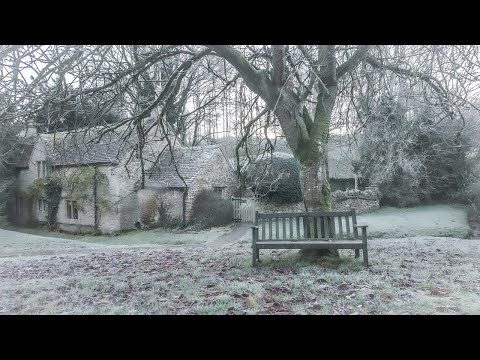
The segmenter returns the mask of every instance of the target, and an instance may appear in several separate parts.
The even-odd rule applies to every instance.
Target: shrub
[[[222,198],[212,190],[201,190],[195,197],[192,207],[192,223],[205,228],[209,227],[226,225],[232,222],[233,218],[233,205],[231,200],[224,199]]]
[[[296,203],[302,200],[302,195],[300,181],[300,173],[298,164],[296,159],[292,158],[286,158],[274,157],[270,160],[265,160],[258,162],[249,175],[249,180],[252,189],[257,196],[265,196],[272,201],[280,204],[289,203]]]
[[[382,194],[381,205],[389,205],[403,207],[417,205],[422,202],[445,200],[463,189],[466,184],[465,180],[469,172],[469,166],[467,161],[468,139],[462,134],[460,125],[455,122],[441,123],[431,108],[425,107],[406,106],[403,102],[399,102],[392,98],[384,97],[380,102],[365,119],[366,126],[359,140],[359,159],[354,165],[360,172],[366,182],[371,185],[376,185]]]
[[[148,197],[144,202],[140,208],[140,212],[139,216],[140,220],[143,225],[148,227],[154,223],[155,221],[155,216],[157,212],[157,205],[156,198],[154,197]]]
[[[37,198],[45,197],[48,205],[47,222],[50,228],[53,229],[56,224],[56,218],[61,198],[62,188],[62,179],[55,174],[51,174],[44,178],[36,178],[28,188],[27,194],[30,200],[39,199]]]
[[[480,217],[480,166],[477,165],[473,170],[468,180],[468,185],[461,191],[459,191],[453,199],[465,204],[469,206],[468,211],[470,218]],[[474,159],[478,162],[478,157]]]
[[[174,217],[170,214],[168,206],[164,201],[160,201],[157,208],[158,214],[158,220],[156,224],[157,227],[170,228],[180,228],[183,226],[183,222],[181,218],[175,217]]]

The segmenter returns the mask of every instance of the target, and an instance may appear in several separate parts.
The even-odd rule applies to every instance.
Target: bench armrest
[[[252,232],[252,245],[255,249],[255,245],[258,239],[258,226],[251,226]]]
[[[354,225],[353,228],[359,228],[361,229],[361,233],[362,241],[365,245],[367,241],[367,229],[368,225]]]

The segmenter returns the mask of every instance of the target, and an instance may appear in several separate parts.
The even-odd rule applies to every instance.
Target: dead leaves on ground
[[[428,250],[412,254],[402,254],[400,262],[391,267],[372,266],[366,278],[357,273],[346,271],[332,275],[332,271],[317,266],[303,267],[297,263],[287,264],[274,261],[267,266],[263,265],[254,270],[250,268],[251,249],[243,244],[207,251],[201,248],[102,251],[76,255],[70,254],[5,261],[0,269],[0,278],[23,283],[30,280],[69,279],[59,283],[55,290],[68,300],[75,299],[75,291],[82,287],[78,279],[84,277],[92,280],[91,288],[93,295],[84,300],[85,306],[98,307],[113,303],[143,313],[196,314],[202,309],[216,307],[220,313],[235,314],[292,314],[296,313],[319,314],[359,314],[386,313],[399,304],[412,303],[416,296],[422,295],[447,300],[452,293],[435,280],[437,273],[431,272],[424,276],[414,271],[418,268],[423,268],[433,261]],[[464,259],[456,252],[449,255],[443,251],[438,252],[435,247],[431,251],[443,255],[436,260],[441,266]],[[460,309],[442,304],[432,306],[431,311],[437,313],[459,313]],[[459,286],[469,286],[467,290],[473,293],[478,286],[475,282],[465,283],[460,275],[450,280]],[[454,274],[453,270],[439,267],[442,275]],[[1,305],[1,313],[13,313],[12,307],[8,309]],[[21,291],[14,288],[10,294],[21,297]]]

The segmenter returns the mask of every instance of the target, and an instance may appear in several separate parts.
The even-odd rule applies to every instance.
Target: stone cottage
[[[100,127],[72,132],[60,132],[49,134],[37,134],[35,126],[30,123],[24,141],[23,152],[17,163],[17,180],[16,199],[10,202],[10,212],[17,223],[24,225],[47,222],[48,205],[44,192],[31,193],[37,182],[51,174],[62,180],[62,190],[56,218],[57,227],[68,232],[87,232],[96,231],[108,233],[132,229],[143,223],[161,222],[167,218],[171,221],[186,222],[190,221],[190,210],[195,194],[202,189],[212,189],[227,199],[233,192],[236,182],[234,172],[228,164],[221,150],[213,146],[192,148],[177,145],[171,153],[167,142],[154,130],[147,139],[141,157],[138,151],[138,140],[134,132],[123,126],[100,137],[104,128]],[[145,179],[142,189],[142,161],[144,165]],[[89,174],[91,182],[82,180]]]
[[[219,145],[209,145],[190,148],[184,147],[177,148],[173,151],[173,155],[169,152],[164,152],[156,165],[151,168],[146,179],[144,189],[138,190],[139,201],[145,204],[157,204],[157,211],[152,213],[148,210],[147,206],[140,210],[140,219],[142,223],[147,224],[154,221],[167,222],[181,220],[185,223],[191,220],[191,209],[196,195],[203,189],[210,189],[217,193],[219,197],[230,198],[237,188],[237,184],[233,169]],[[151,218],[154,213],[158,218]]]

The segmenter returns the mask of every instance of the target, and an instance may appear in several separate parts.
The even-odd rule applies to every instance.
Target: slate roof
[[[61,166],[69,166],[95,164],[105,164],[118,165],[121,156],[135,147],[138,141],[138,138],[135,131],[130,134],[127,140],[124,140],[128,130],[127,126],[122,126],[106,134],[100,138],[100,133],[105,127],[98,127],[87,129],[80,129],[76,131],[67,131],[61,132],[40,134],[35,137],[31,137],[23,140],[23,151],[16,165],[17,168],[21,168],[28,167],[30,158],[35,145],[35,141],[38,140],[44,144],[47,158],[52,165]]]
[[[189,187],[192,184],[196,177],[209,161],[215,153],[221,151],[219,145],[209,145],[207,146],[199,146],[191,148],[182,147],[173,150],[174,159],[179,172]],[[172,161],[170,152],[166,149],[160,158],[157,165],[155,165],[148,175],[150,176],[145,180],[145,186],[158,188],[165,187],[173,187],[182,188],[185,186],[178,174]]]
[[[58,166],[96,164],[118,164],[121,153],[133,147],[136,141],[130,139],[126,142],[122,140],[120,135],[114,134],[107,134],[98,142],[98,133],[79,132],[75,133],[60,132],[55,134],[41,134],[40,138],[46,147],[47,155],[52,164]]]

